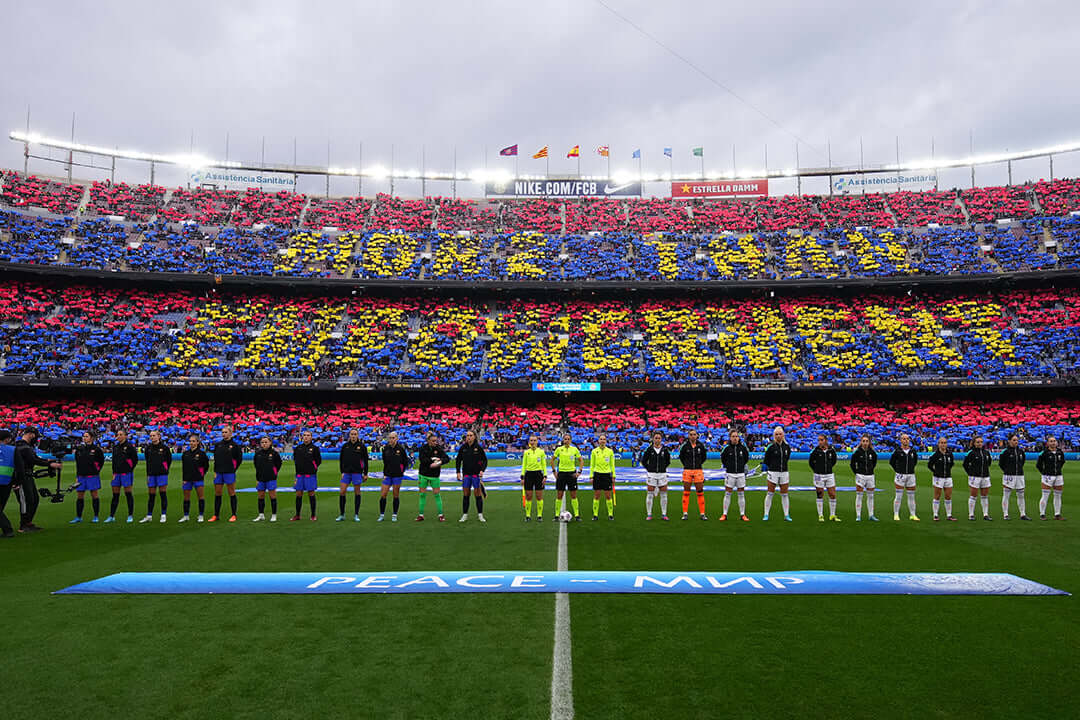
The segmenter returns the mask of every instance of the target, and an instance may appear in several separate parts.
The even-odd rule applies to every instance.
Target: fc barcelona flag
[[[513,145],[509,146],[502,149],[499,151],[500,156],[518,156],[518,144]]]

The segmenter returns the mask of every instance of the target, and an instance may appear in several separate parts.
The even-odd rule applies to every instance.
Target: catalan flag
[[[548,157],[548,146],[544,146],[532,156],[534,160],[535,159],[540,159]]]
[[[571,148],[567,154],[567,158],[580,157],[580,145],[576,145]]]
[[[597,147],[597,152],[599,156],[605,157],[609,157],[610,153],[609,146],[604,145]]]

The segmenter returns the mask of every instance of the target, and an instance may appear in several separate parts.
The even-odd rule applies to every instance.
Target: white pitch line
[[[574,716],[572,685],[572,662],[569,596],[564,592],[556,592],[555,597],[555,618],[553,664],[551,688],[551,720],[571,720]],[[557,571],[566,572],[568,568],[567,555],[567,534],[566,523],[560,522],[558,548]]]

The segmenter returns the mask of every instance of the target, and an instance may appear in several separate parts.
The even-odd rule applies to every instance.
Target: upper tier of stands
[[[408,200],[379,194],[375,199],[324,198],[281,192],[167,189],[158,186],[94,183],[88,187],[69,185],[7,172],[0,193],[0,227],[0,262],[66,265],[96,269],[379,279],[508,281],[519,280],[712,281],[955,275],[1077,267],[1077,232],[1080,227],[1080,180],[1060,180],[1013,187],[858,195],[777,197],[683,202],[665,199],[560,201],[543,199],[490,202],[436,198]]]
[[[1080,291],[1061,290],[925,295],[702,300],[536,301],[521,299],[501,301],[415,297],[401,299],[127,290],[102,287],[0,283],[0,373],[7,375],[67,377],[389,380],[468,383],[526,383],[538,380],[625,383],[780,380],[790,382],[1080,377]]]
[[[197,432],[208,446],[218,439],[223,425],[231,422],[237,440],[250,452],[264,434],[279,448],[295,444],[302,430],[309,430],[323,450],[340,449],[350,429],[355,427],[365,443],[377,448],[390,430],[397,430],[401,441],[414,450],[429,430],[438,433],[450,448],[458,445],[466,429],[473,429],[484,447],[492,451],[521,450],[532,433],[549,452],[565,430],[586,455],[602,431],[615,451],[641,451],[648,442],[651,429],[661,430],[669,447],[678,443],[694,428],[709,451],[720,451],[731,427],[742,431],[751,450],[762,451],[777,424],[785,427],[787,440],[796,451],[811,451],[819,433],[826,433],[840,450],[852,450],[866,431],[882,454],[897,445],[900,433],[909,433],[916,448],[929,451],[944,436],[953,450],[967,450],[974,435],[983,435],[987,448],[1001,450],[1010,434],[1015,432],[1027,451],[1040,451],[1047,436],[1054,435],[1067,450],[1080,449],[1080,402],[1073,400],[1052,402],[924,401],[887,404],[858,401],[835,405],[828,403],[762,403],[682,402],[521,404],[504,402],[466,406],[434,401],[405,403],[189,402],[151,403],[88,399],[4,403],[0,408],[0,427],[39,427],[49,438],[92,430],[103,447],[111,447],[118,429],[125,429],[134,443],[145,446],[150,430],[158,430],[166,443],[176,448],[186,447],[188,435]],[[336,472],[336,461],[327,466]]]

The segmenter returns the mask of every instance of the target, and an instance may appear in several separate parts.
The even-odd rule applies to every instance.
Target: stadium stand
[[[643,301],[519,301],[335,298],[216,292],[163,291],[151,294],[120,289],[4,283],[0,319],[10,340],[3,345],[3,373],[52,377],[88,377],[102,372],[139,377],[318,378],[395,378],[430,381],[525,382],[533,377],[625,383],[720,380],[848,381],[862,379],[897,379],[1049,377],[1076,376],[1080,329],[1080,294],[1073,290],[886,296],[867,294],[841,299],[811,296],[798,298]],[[139,330],[139,346],[130,345],[129,330]],[[59,327],[61,342],[48,331]]]
[[[971,222],[993,222],[999,219],[1021,219],[1031,217],[1035,212],[1030,200],[1030,192],[1027,187],[1013,187],[978,187],[961,191],[960,196],[968,210]]]
[[[327,227],[331,227],[346,231],[362,231],[365,227],[372,205],[371,201],[361,198],[328,198],[312,197],[306,210],[303,224],[305,228],[320,230]]]
[[[964,214],[957,202],[956,192],[922,191],[918,192],[906,191],[898,191],[888,195],[886,201],[893,214],[901,225],[919,227],[931,224],[950,225],[959,225],[965,221]]]
[[[376,198],[370,227],[386,230],[420,231],[431,230],[434,212],[433,208],[426,201],[418,199],[402,199],[379,193]]]
[[[993,274],[1077,268],[1076,230],[1080,221],[1080,183],[1072,180],[1041,182],[1030,186],[822,197],[796,196],[702,201],[598,199],[566,202],[546,199],[484,203],[446,198],[408,200],[380,195],[373,201],[360,198],[323,198],[250,190],[244,193],[206,188],[166,190],[160,186],[92,183],[84,210],[65,220],[26,210],[28,204],[75,212],[82,189],[8,172],[0,202],[14,209],[0,209],[0,261],[24,264],[54,264],[122,271],[271,275],[304,278],[574,282],[595,280],[631,282],[840,279]]]
[[[94,182],[90,187],[88,203],[84,212],[90,215],[102,215],[119,216],[129,220],[142,222],[151,219],[160,212],[166,192],[164,187],[152,185],[140,185],[130,186],[124,183]]]
[[[2,175],[2,189],[0,189],[0,202],[13,207],[37,207],[59,215],[68,215],[74,213],[78,207],[84,192],[83,186],[75,184],[70,185],[40,178],[32,175],[28,176],[16,172],[8,171]]]
[[[240,193],[235,191],[200,188],[192,190],[180,188],[174,190],[169,200],[159,213],[162,218],[170,222],[184,222],[191,221],[201,225],[221,226],[227,224]]]
[[[650,430],[660,429],[668,443],[678,442],[691,429],[697,430],[708,451],[719,451],[733,426],[745,434],[750,450],[761,452],[776,425],[784,426],[794,451],[808,451],[815,446],[817,433],[826,433],[839,450],[852,450],[863,432],[869,433],[880,450],[894,447],[901,432],[910,434],[916,447],[928,451],[943,436],[954,450],[965,451],[974,435],[983,435],[990,449],[1001,449],[1012,431],[1017,433],[1028,452],[1040,450],[1047,435],[1055,435],[1067,450],[1080,447],[1080,401],[1042,402],[980,402],[953,399],[944,404],[925,400],[892,404],[864,402],[760,403],[663,402],[534,404],[498,402],[474,406],[439,402],[305,403],[272,401],[259,403],[183,402],[152,404],[112,400],[68,399],[29,403],[15,402],[0,407],[0,427],[38,426],[50,438],[93,430],[104,445],[111,443],[118,429],[128,429],[137,445],[146,444],[150,430],[159,430],[167,443],[178,448],[192,431],[206,438],[217,438],[224,423],[233,424],[236,438],[251,452],[261,435],[268,435],[279,448],[295,445],[302,430],[311,430],[316,443],[331,451],[339,448],[350,428],[357,428],[364,442],[378,448],[389,430],[397,430],[403,442],[414,448],[430,429],[452,444],[459,442],[466,429],[476,429],[482,444],[493,451],[516,451],[524,447],[530,434],[538,435],[543,446],[554,446],[563,431],[569,431],[576,444],[587,452],[602,431],[617,452],[634,452],[645,447]]]

